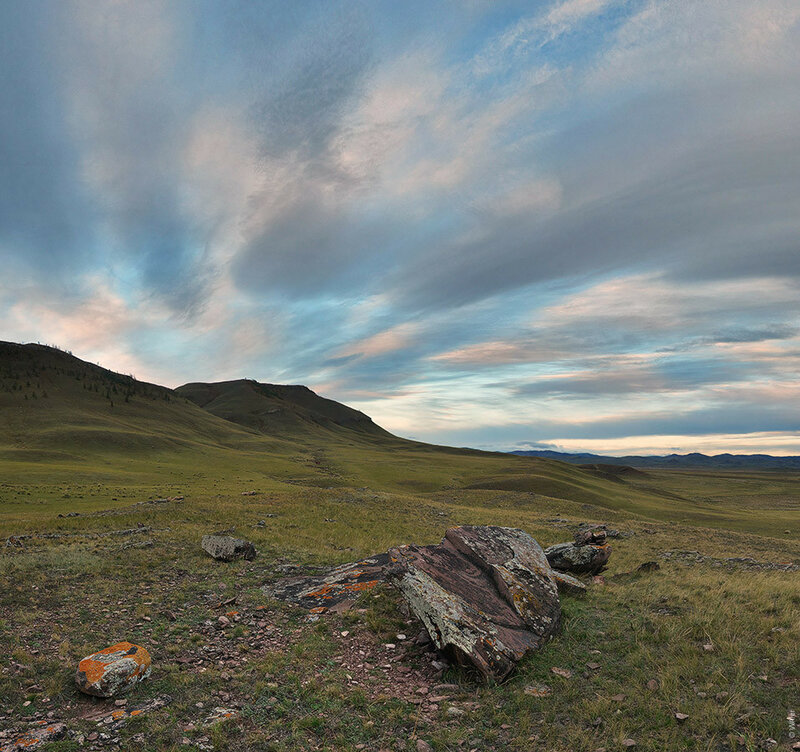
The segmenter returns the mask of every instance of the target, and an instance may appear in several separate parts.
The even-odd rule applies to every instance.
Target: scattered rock
[[[622,740],[622,746],[626,748],[631,748],[636,746],[636,741],[630,738],[627,738]]]
[[[431,546],[405,546],[388,551],[393,564],[386,571],[388,578],[400,589],[413,611],[424,623],[435,645],[454,654],[457,660],[474,665],[485,678],[503,679],[511,672],[519,659],[529,650],[539,648],[560,626],[560,606],[556,584],[543,552],[535,540],[521,530],[491,526],[449,528],[440,544]]]
[[[120,642],[82,659],[78,666],[75,679],[78,688],[84,693],[100,697],[112,697],[129,691],[134,685],[148,677],[151,672],[151,659],[149,653],[143,648],[128,642]]]
[[[766,562],[758,561],[750,557],[731,557],[722,559],[706,556],[697,551],[690,551],[670,550],[660,554],[661,558],[671,561],[675,561],[688,565],[699,563],[705,563],[715,568],[723,568],[732,570],[771,571],[800,571],[800,565],[792,562]]]
[[[541,698],[548,696],[552,693],[552,689],[548,685],[540,684],[532,684],[526,686],[523,691],[527,695]]]
[[[433,749],[430,744],[419,738],[416,742],[416,752],[433,752]]]
[[[675,712],[674,716],[678,723],[682,724],[683,723],[689,718],[688,714],[683,713],[679,712]]]
[[[587,589],[585,584],[576,578],[566,573],[552,570],[552,575],[557,585],[559,593],[576,596],[580,596],[585,594]]]
[[[256,550],[252,543],[244,539],[238,539],[230,536],[216,535],[204,535],[201,542],[201,546],[203,550],[215,559],[223,561],[230,561],[240,558],[251,560],[256,557]]]
[[[54,723],[48,721],[42,720],[35,723],[31,729],[17,736],[10,741],[5,743],[0,742],[0,752],[17,752],[23,750],[34,750],[47,743],[59,740],[64,737],[67,731],[67,727],[65,723],[58,722]]]
[[[556,675],[569,679],[572,675],[572,672],[570,670],[557,667],[551,667],[551,672]]]
[[[204,720],[203,725],[205,726],[209,726],[229,719],[238,717],[239,713],[236,709],[223,707],[215,707],[212,713]]]
[[[606,531],[604,527],[598,527],[591,527],[580,531],[575,534],[574,543],[575,546],[579,547],[587,545],[602,545],[606,544]]]
[[[380,554],[357,562],[340,566],[321,576],[302,576],[285,578],[273,584],[264,586],[262,590],[268,595],[277,599],[294,603],[310,610],[320,608],[333,611],[344,611],[351,607],[362,592],[368,591],[384,579],[384,567],[389,561],[389,554]]]

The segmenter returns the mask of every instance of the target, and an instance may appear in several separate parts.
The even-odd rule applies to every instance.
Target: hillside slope
[[[270,435],[295,437],[316,432],[321,428],[337,431],[343,429],[373,439],[395,439],[392,435],[373,422],[367,415],[340,403],[321,397],[305,386],[267,384],[243,379],[231,381],[212,383],[190,383],[177,388],[175,392],[216,416]]]
[[[201,446],[242,446],[253,441],[252,432],[212,415],[165,387],[143,382],[84,361],[58,349],[41,345],[0,342],[0,450],[7,459],[41,459],[56,455],[79,457],[88,454],[160,450],[165,448],[184,449]]]

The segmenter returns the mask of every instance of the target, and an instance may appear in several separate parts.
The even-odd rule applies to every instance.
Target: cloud
[[[97,5],[69,0],[64,3],[7,4],[0,9],[0,253],[6,273],[0,283],[0,309],[9,332],[32,339],[53,340],[96,357],[113,358],[169,382],[241,376],[321,384],[333,398],[353,399],[392,429],[468,442],[597,438],[659,430],[689,437],[704,420],[738,435],[750,424],[768,431],[792,414],[800,347],[798,220],[796,196],[800,194],[800,9],[790,0],[625,0],[564,0],[547,4],[487,3],[257,3],[233,0],[179,4],[156,0]]]

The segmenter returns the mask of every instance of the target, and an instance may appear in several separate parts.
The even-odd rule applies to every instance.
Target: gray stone
[[[230,536],[214,535],[204,535],[200,544],[203,550],[215,559],[225,561],[230,561],[240,558],[251,560],[256,557],[256,550],[252,543],[246,540],[234,538]]]
[[[556,570],[563,572],[591,574],[596,574],[604,569],[611,553],[611,548],[608,544],[598,545],[576,545],[572,543],[562,543],[548,547],[544,552],[551,567]]]

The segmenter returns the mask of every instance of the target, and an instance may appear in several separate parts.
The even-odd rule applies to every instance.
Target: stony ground
[[[47,750],[184,750],[526,750],[728,750],[791,749],[789,710],[800,710],[800,545],[774,538],[639,520],[560,500],[492,492],[479,496],[431,495],[418,499],[423,513],[392,534],[393,516],[412,502],[405,498],[321,504],[322,492],[315,490],[288,497],[194,497],[125,507],[4,530],[0,570],[0,749],[25,730],[55,727],[61,738],[38,747]],[[266,582],[377,552],[403,534],[430,543],[450,524],[489,523],[522,526],[544,544],[570,539],[581,523],[605,522],[618,531],[609,569],[584,599],[563,599],[564,630],[540,652],[527,658],[513,677],[501,686],[486,686],[436,652],[388,585],[363,595],[350,613],[316,616],[267,598],[260,588]],[[72,680],[79,659],[123,638],[148,648],[153,658],[153,675],[118,703],[80,695]],[[253,562],[216,563],[199,549],[200,535],[230,526],[233,518],[237,535],[252,538],[261,553]],[[332,531],[326,551],[277,543],[287,534],[302,539],[312,505],[320,528]],[[383,531],[370,551],[364,520]],[[636,572],[645,561],[658,561],[660,568]]]

